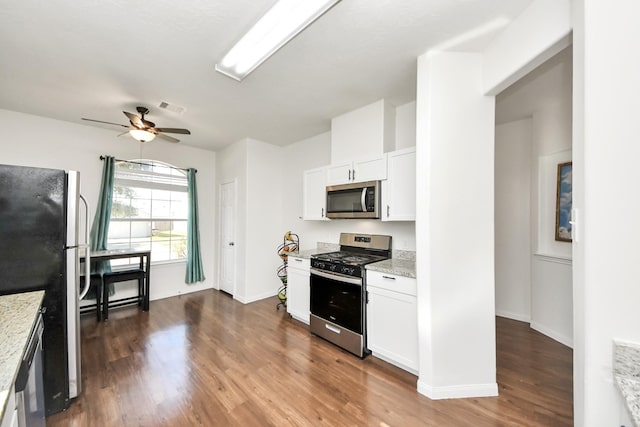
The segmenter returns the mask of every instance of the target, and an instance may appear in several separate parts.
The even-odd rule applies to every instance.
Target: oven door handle
[[[336,273],[328,273],[311,267],[311,274],[315,275],[331,280],[348,283],[360,286],[362,285],[362,279],[338,274]]]

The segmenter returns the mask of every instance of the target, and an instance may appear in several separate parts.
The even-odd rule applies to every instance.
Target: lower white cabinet
[[[18,427],[18,416],[16,406],[15,394],[15,390],[13,386],[9,389],[5,411],[0,423],[0,427]]]
[[[287,269],[287,312],[294,318],[308,325],[310,321],[310,260],[289,255]]]
[[[415,374],[418,374],[418,343],[416,279],[373,271],[367,271],[367,290],[368,294],[367,313],[367,345],[372,354],[377,357]]]

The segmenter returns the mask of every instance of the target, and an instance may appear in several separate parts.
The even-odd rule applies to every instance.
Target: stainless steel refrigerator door
[[[67,251],[66,257],[67,283],[67,334],[69,390],[69,398],[74,398],[78,396],[81,390],[81,358],[79,304],[80,280],[79,247],[79,226],[80,216],[79,207],[80,189],[79,173],[75,171],[68,171],[67,176]]]

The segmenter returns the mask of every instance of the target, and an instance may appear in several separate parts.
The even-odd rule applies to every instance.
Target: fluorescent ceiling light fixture
[[[156,136],[155,134],[149,131],[142,129],[131,129],[130,128],[129,133],[133,138],[142,143],[152,141]]]
[[[250,73],[285,44],[317,19],[340,0],[280,0],[239,40],[215,67],[217,71],[237,80],[240,81]]]

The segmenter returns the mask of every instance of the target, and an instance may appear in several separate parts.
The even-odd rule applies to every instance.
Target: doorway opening
[[[496,96],[495,163],[495,304],[496,316],[527,324],[532,329],[570,349],[573,345],[573,318],[572,245],[570,241],[556,240],[556,211],[558,196],[558,165],[570,162],[572,157],[572,48],[570,45]],[[496,340],[503,338],[499,336],[501,328],[496,328]],[[567,368],[572,379],[572,365]]]

